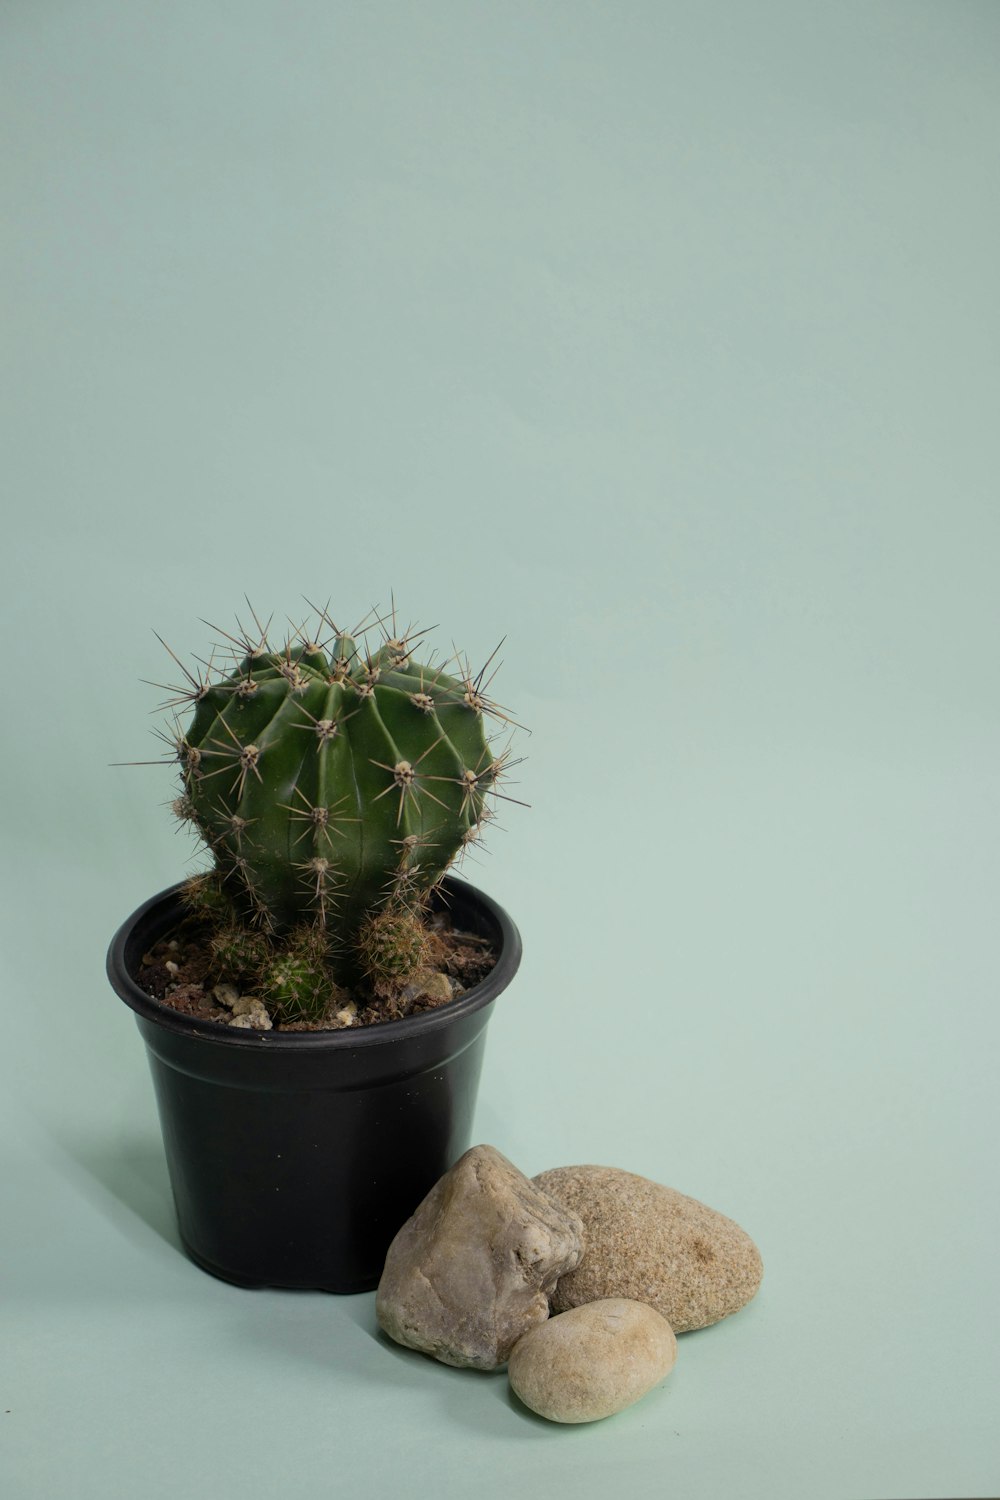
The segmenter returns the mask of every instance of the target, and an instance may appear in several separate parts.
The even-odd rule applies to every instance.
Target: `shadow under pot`
[[[238,1285],[356,1293],[375,1288],[390,1241],[417,1205],[469,1145],[487,1029],[494,1001],[515,976],[522,954],[518,931],[500,906],[464,881],[449,876],[442,884],[455,925],[488,939],[498,958],[488,976],[457,999],[416,1016],[383,1024],[330,1031],[257,1032],[187,1017],[147,995],[135,980],[144,954],[183,918],[178,885],[151,898],[124,923],[110,946],[107,967],[112,987],[134,1012],[149,1056],[181,1239],[188,1254],[201,1268]]]

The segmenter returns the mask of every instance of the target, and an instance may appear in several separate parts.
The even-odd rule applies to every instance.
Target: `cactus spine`
[[[275,650],[265,636],[234,638],[233,669],[186,676],[191,687],[180,694],[195,705],[191,721],[172,741],[182,770],[183,792],[173,806],[178,817],[194,826],[213,853],[217,880],[202,883],[194,903],[213,908],[220,887],[231,906],[218,948],[233,947],[233,920],[255,929],[279,949],[309,925],[322,931],[326,952],[363,971],[371,963],[371,944],[359,955],[358,938],[366,923],[379,911],[418,913],[448,867],[482,831],[507,755],[493,756],[485,720],[507,717],[487,696],[483,681],[460,662],[457,673],[413,661],[410,637],[388,632],[382,619],[363,633],[341,631],[321,610],[314,637],[299,631]],[[381,638],[369,652],[364,637],[376,628]]]

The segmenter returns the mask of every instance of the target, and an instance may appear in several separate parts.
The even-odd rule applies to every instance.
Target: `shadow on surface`
[[[369,1387],[383,1394],[392,1390],[412,1402],[427,1403],[447,1413],[456,1426],[494,1436],[509,1430],[510,1414],[505,1370],[488,1372],[454,1368],[394,1342],[377,1327],[374,1292],[345,1296],[323,1293],[281,1294],[269,1307],[268,1318],[249,1316],[238,1337],[250,1347],[267,1348],[273,1356],[318,1367],[340,1378],[347,1377],[354,1387]],[[541,1419],[526,1413],[532,1422],[544,1426]]]
[[[90,1202],[116,1225],[130,1235],[130,1220],[138,1220],[184,1256],[177,1228],[171,1190],[162,1144],[158,1138],[85,1137],[52,1133],[52,1139],[66,1158],[80,1170],[73,1177]]]

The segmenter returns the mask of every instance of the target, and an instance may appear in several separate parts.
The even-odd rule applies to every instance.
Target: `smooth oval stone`
[[[556,1313],[604,1298],[623,1297],[648,1303],[664,1317],[676,1333],[707,1326],[741,1309],[757,1292],[763,1273],[761,1256],[754,1242],[736,1223],[698,1201],[648,1179],[616,1168],[588,1165],[552,1169],[536,1176],[533,1182],[582,1220],[586,1251],[580,1266],[559,1279],[551,1304]]]
[[[494,1148],[483,1144],[470,1149],[439,1181],[398,1232],[389,1249],[376,1300],[376,1314],[382,1330],[399,1343],[423,1351],[448,1364],[490,1370],[503,1365],[519,1337],[549,1316],[549,1298],[560,1275],[578,1265],[582,1252],[580,1223],[576,1216],[536,1186]]]
[[[612,1298],[588,1303],[553,1318],[531,1330],[516,1345],[509,1359],[508,1372],[511,1387],[528,1408],[553,1421],[568,1423],[591,1422],[614,1414],[637,1402],[672,1371],[676,1358],[676,1338],[667,1321],[647,1304],[622,1298]]]

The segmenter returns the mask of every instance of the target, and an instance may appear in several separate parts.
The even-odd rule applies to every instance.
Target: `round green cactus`
[[[211,938],[210,948],[213,960],[222,978],[242,981],[257,975],[273,958],[271,943],[265,934],[257,929],[248,927],[229,920],[223,925],[218,925]]]
[[[376,993],[390,993],[406,984],[427,962],[430,955],[430,946],[425,929],[416,917],[405,911],[382,910],[369,915],[362,924],[357,936],[356,951],[364,973],[370,980]]]
[[[282,1020],[307,1019],[320,1022],[332,1005],[342,1003],[343,994],[334,988],[327,967],[328,954],[325,933],[319,927],[301,925],[293,931],[283,945],[259,971],[257,985],[268,1010]]]
[[[220,885],[240,917],[277,939],[308,923],[322,929],[332,950],[349,953],[367,916],[380,910],[418,910],[451,863],[482,830],[507,756],[492,754],[486,730],[487,717],[511,722],[487,696],[482,678],[460,663],[456,671],[413,661],[410,641],[378,621],[379,642],[369,651],[362,635],[339,630],[322,610],[312,639],[300,631],[275,650],[265,636],[236,638],[233,669],[189,677],[192,721],[173,738],[185,786],[174,807],[179,817],[195,826],[213,852]]]

